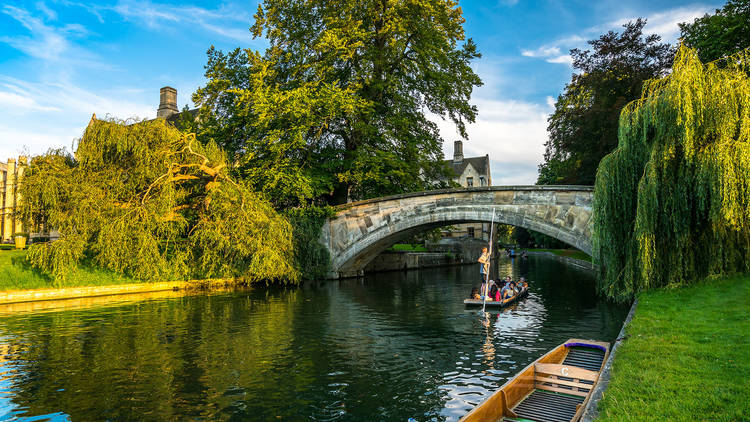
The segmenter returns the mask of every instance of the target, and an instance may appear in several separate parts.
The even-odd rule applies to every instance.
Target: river
[[[571,337],[614,341],[628,310],[596,297],[592,273],[547,257],[533,256],[526,260],[500,260],[498,273],[532,280],[529,296],[509,309],[487,313],[465,309],[462,300],[479,281],[477,265],[374,274],[361,279],[308,283],[298,288],[264,288],[85,307],[0,315],[0,420],[51,420],[96,421],[100,420],[359,421],[452,421],[461,417],[514,374],[547,351]]]

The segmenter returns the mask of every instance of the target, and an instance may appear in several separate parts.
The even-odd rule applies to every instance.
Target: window
[[[467,187],[473,187],[473,177],[466,177]]]
[[[468,236],[472,238],[476,237],[475,236],[475,228],[473,227],[468,227],[467,230]]]
[[[480,186],[485,186],[485,178],[482,176],[480,176]]]

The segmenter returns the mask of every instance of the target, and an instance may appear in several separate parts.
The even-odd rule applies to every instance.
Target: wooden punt
[[[609,343],[589,340],[569,339],[528,366],[491,396],[458,421],[461,422],[532,421],[539,422],[563,422],[579,420],[595,386],[609,353]]]
[[[524,287],[519,293],[512,297],[504,300],[496,301],[484,301],[480,299],[465,299],[463,303],[467,306],[474,306],[501,307],[505,307],[514,303],[523,297],[528,293],[528,287]]]

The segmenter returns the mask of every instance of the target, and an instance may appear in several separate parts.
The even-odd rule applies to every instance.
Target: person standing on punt
[[[487,276],[490,264],[490,257],[486,246],[482,249],[482,253],[478,259],[478,261],[480,264],[480,272],[482,283],[486,289]],[[482,295],[485,295],[489,292],[483,290],[479,293]]]

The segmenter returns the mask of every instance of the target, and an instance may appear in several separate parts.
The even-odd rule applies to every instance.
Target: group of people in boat
[[[529,286],[524,277],[521,277],[518,282],[512,280],[510,276],[507,276],[505,280],[489,280],[489,289],[487,290],[487,284],[483,281],[479,288],[473,287],[470,294],[470,299],[485,300],[483,293],[487,292],[486,300],[491,301],[498,301],[510,299],[521,292],[525,288]]]
[[[507,276],[505,280],[498,280],[497,282],[493,280],[488,281],[488,277],[490,258],[487,248],[483,248],[482,253],[478,260],[480,266],[481,284],[479,288],[473,287],[469,297],[473,299],[485,300],[486,294],[486,300],[495,301],[506,300],[512,298],[529,285],[523,276],[518,282],[512,280],[511,276]]]

